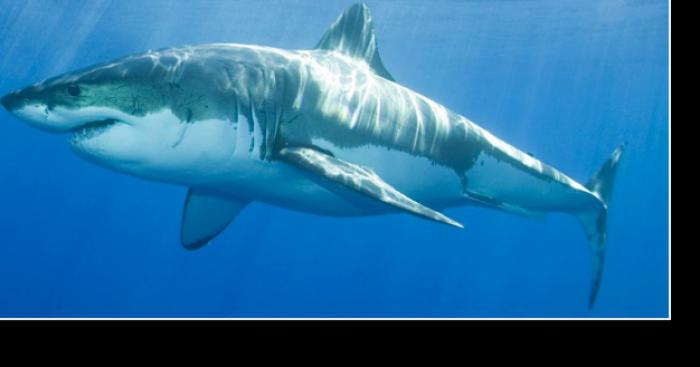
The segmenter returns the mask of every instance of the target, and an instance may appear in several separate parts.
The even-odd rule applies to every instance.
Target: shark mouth
[[[113,119],[104,119],[102,120],[92,121],[69,130],[74,133],[71,139],[72,142],[77,142],[88,139],[98,136],[107,131],[114,126],[120,123],[121,121]]]

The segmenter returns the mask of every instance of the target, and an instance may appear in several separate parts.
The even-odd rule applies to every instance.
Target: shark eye
[[[76,97],[80,95],[81,91],[80,87],[76,85],[69,85],[67,89],[67,93],[71,96]]]

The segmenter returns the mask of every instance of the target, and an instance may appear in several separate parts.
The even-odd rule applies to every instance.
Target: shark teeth
[[[89,139],[99,135],[113,126],[119,122],[118,120],[110,119],[105,119],[87,123],[76,128],[72,130],[74,133],[71,138],[71,142],[74,143],[78,142],[82,140]]]

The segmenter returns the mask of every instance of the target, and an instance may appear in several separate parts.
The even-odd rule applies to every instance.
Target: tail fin
[[[589,300],[589,308],[592,308],[595,302],[601,280],[605,255],[606,224],[608,204],[611,194],[615,176],[617,165],[621,157],[624,146],[624,144],[614,151],[608,159],[598,170],[592,177],[585,186],[602,201],[603,205],[597,209],[580,213],[578,217],[584,228],[593,256],[593,277]]]

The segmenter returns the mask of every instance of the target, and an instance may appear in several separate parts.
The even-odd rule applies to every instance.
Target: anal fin
[[[464,228],[461,224],[438,212],[422,205],[408,197],[383,180],[371,169],[347,162],[311,148],[305,147],[285,147],[278,153],[281,160],[312,173],[320,176],[342,186],[349,188],[359,193],[414,215],[460,228]]]

